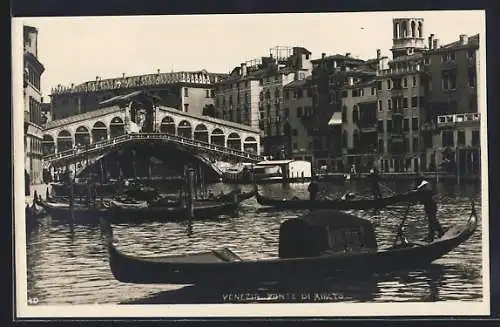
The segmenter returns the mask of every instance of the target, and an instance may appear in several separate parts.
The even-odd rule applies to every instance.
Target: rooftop
[[[113,106],[109,107],[95,110],[81,114],[75,115],[61,119],[50,121],[45,125],[44,130],[48,130],[69,124],[81,121],[85,121],[94,118],[107,115],[111,113],[120,112],[118,111],[123,110],[118,106]]]

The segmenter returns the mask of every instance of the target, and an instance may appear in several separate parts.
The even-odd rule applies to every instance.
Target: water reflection
[[[121,303],[137,299],[151,303],[207,303],[236,302],[241,300],[226,297],[234,290],[211,289],[194,286],[164,285],[138,285],[121,283],[114,279],[110,271],[104,237],[98,224],[74,225],[53,221],[49,217],[43,221],[27,235],[28,296],[37,296],[41,304]],[[297,297],[316,297],[318,301],[339,302],[445,301],[450,300],[473,301],[482,299],[482,288],[481,221],[477,231],[467,242],[437,261],[427,269],[374,276],[360,280],[332,280],[322,281],[317,284],[277,285],[270,286],[266,289],[248,290],[261,295],[262,301],[273,301],[269,294],[293,294]],[[185,223],[159,222],[118,224],[113,226],[117,248],[126,253],[144,256],[189,253],[211,249],[227,247],[244,259],[268,258],[277,256],[279,226],[284,220],[298,216],[306,211],[291,211],[261,210],[255,199],[251,198],[242,203],[237,215],[227,215],[217,221],[193,221],[190,225]],[[440,202],[438,216],[444,228],[468,220],[471,199],[475,199],[480,215],[480,199],[477,186],[471,185],[459,186],[440,184],[438,188]],[[373,222],[376,228],[377,240],[380,248],[391,245],[395,231],[406,209],[405,203],[374,212],[370,210],[352,212]],[[422,208],[416,205],[409,210],[405,231],[408,239],[422,239],[426,234],[427,223]],[[261,192],[267,196],[307,198],[307,183],[287,185],[274,184],[261,187]],[[397,192],[406,192],[411,185],[411,181],[385,183],[386,188]],[[333,196],[345,190],[346,185],[324,184],[325,193]],[[359,181],[351,181],[349,186],[361,191],[367,190],[367,185]],[[218,191],[226,186],[219,184],[210,187]]]

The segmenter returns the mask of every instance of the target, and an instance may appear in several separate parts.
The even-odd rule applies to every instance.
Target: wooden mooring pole
[[[196,170],[189,168],[187,171],[187,192],[186,205],[188,224],[188,231],[191,231],[192,227],[192,221],[194,214],[194,204],[193,200],[194,198],[195,188]]]

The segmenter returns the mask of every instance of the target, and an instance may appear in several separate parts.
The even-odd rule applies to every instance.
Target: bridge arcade
[[[134,132],[130,126],[138,125],[131,121],[131,110],[134,105],[132,101],[128,106],[121,106],[117,105],[54,121],[48,123],[44,131],[42,144],[43,154],[48,155],[62,152],[79,146],[83,146],[113,139],[127,133]],[[149,125],[153,127],[153,133],[164,133],[179,136],[186,139],[194,140],[204,143],[222,146],[232,149],[256,154],[260,153],[260,132],[248,126],[234,123],[210,117],[197,115],[185,112],[172,108],[156,106]],[[143,132],[141,129],[135,132]]]

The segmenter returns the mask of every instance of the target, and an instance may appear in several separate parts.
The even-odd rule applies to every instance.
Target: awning
[[[332,126],[333,125],[341,125],[342,123],[342,113],[340,112],[335,112],[331,118],[328,123],[328,125]]]

